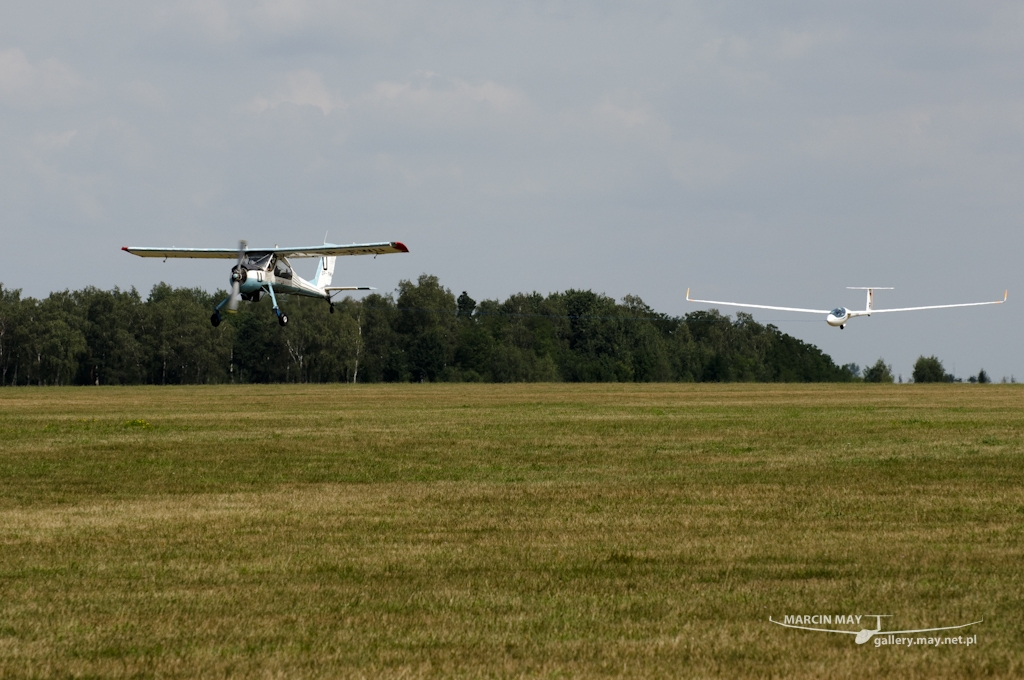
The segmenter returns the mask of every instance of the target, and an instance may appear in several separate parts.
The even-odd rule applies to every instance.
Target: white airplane
[[[825,320],[831,326],[844,329],[849,320],[855,317],[869,316],[873,314],[975,306],[1001,304],[1007,300],[1008,290],[1004,292],[1003,300],[980,302],[888,309],[875,309],[873,305],[873,291],[878,290],[890,290],[894,288],[874,287],[847,287],[852,290],[867,290],[866,306],[863,311],[855,310],[849,310],[843,307],[838,307],[832,310],[809,309],[718,301],[691,299],[689,287],[687,291],[686,299],[690,302],[741,307],[805,313],[823,314],[827,315]]]
[[[279,309],[276,292],[325,299],[330,305],[330,312],[334,313],[333,295],[340,291],[373,290],[364,286],[331,286],[337,256],[375,255],[410,252],[402,242],[391,242],[343,245],[327,244],[309,247],[289,248],[260,248],[248,250],[245,241],[241,241],[237,250],[225,249],[122,247],[124,251],[142,257],[173,258],[198,258],[237,259],[237,263],[231,270],[232,293],[215,307],[210,321],[214,327],[221,323],[221,309],[226,305],[229,312],[236,312],[239,300],[258,302],[265,292],[269,292],[280,326],[286,326],[289,318]],[[295,273],[288,258],[306,258],[319,257],[320,261],[314,281],[306,281]]]

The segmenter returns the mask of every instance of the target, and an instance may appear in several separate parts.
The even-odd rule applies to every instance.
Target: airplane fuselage
[[[249,252],[243,263],[232,268],[230,281],[233,285],[237,278],[239,285],[239,291],[245,300],[256,301],[272,286],[275,293],[301,295],[330,300],[330,294],[299,276],[286,258],[270,253]]]

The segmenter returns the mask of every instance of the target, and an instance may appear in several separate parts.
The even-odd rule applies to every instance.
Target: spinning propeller
[[[236,312],[239,302],[241,298],[240,289],[241,284],[247,279],[247,271],[243,265],[246,255],[246,248],[247,244],[245,240],[239,241],[238,258],[238,264],[232,270],[231,278],[232,284],[232,290],[228,306],[228,312]]]

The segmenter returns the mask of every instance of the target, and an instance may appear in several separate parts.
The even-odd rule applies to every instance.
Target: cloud
[[[595,107],[593,113],[597,119],[628,128],[643,127],[651,122],[652,117],[647,107],[631,106],[621,106],[612,102],[609,98],[605,98],[599,105]]]
[[[226,3],[213,0],[181,0],[157,10],[157,18],[160,23],[180,26],[190,33],[199,35],[215,43],[227,43],[242,37],[243,31],[236,13],[233,13]]]
[[[695,138],[687,140],[674,142],[671,147],[669,159],[672,177],[684,187],[690,189],[705,189],[720,186],[731,180],[754,162],[754,158],[750,154],[741,152],[730,146],[713,140]]]
[[[778,40],[777,49],[778,55],[784,59],[800,59],[806,57],[820,48],[840,43],[843,39],[843,34],[839,31],[832,30],[812,31],[796,31],[784,30]]]
[[[45,149],[43,154],[29,154],[27,158],[27,171],[34,177],[50,200],[60,206],[68,206],[75,218],[93,222],[97,222],[106,216],[107,212],[99,196],[99,188],[103,178],[97,173],[75,173],[64,171],[55,163],[45,158],[46,152],[53,149]]]
[[[328,34],[331,40],[345,39],[350,48],[350,40],[360,41],[393,40],[398,32],[407,27],[422,28],[424,21],[436,16],[437,12],[414,4],[393,3],[384,10],[376,3],[363,0],[342,3],[323,0],[172,0],[149,10],[149,20],[160,38],[175,41],[175,34],[189,36],[190,47],[196,47],[196,42],[219,49],[257,44],[272,50],[280,46],[280,40],[296,39],[300,50],[319,44],[318,40]]]
[[[251,100],[248,106],[250,110],[260,113],[283,104],[291,104],[297,106],[308,106],[319,108],[325,116],[335,110],[344,110],[346,106],[345,102],[325,85],[321,76],[316,72],[309,70],[300,70],[291,72],[286,75],[284,84],[274,94],[267,96],[260,95]]]
[[[58,151],[67,148],[72,141],[78,134],[78,130],[69,130],[61,133],[37,134],[34,139],[36,146],[45,150]]]
[[[446,126],[454,124],[464,124],[472,120],[480,121],[500,116],[522,116],[528,112],[529,100],[522,91],[489,80],[473,83],[461,79],[443,77],[428,72],[417,82],[381,81],[375,84],[367,95],[360,98],[360,107],[375,109],[394,117],[410,119],[421,125],[425,123]]]
[[[29,109],[70,103],[83,88],[84,84],[81,78],[69,67],[58,60],[52,58],[33,64],[20,48],[11,48],[0,52],[0,103],[16,108]]]
[[[123,90],[129,101],[155,111],[167,111],[170,101],[163,89],[147,81],[134,81],[123,86]]]

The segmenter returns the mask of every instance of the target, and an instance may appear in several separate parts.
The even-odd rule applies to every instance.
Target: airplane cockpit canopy
[[[831,315],[835,317],[840,318],[846,315],[847,311],[845,308],[839,307],[831,311]]]
[[[271,265],[271,260],[275,257],[273,253],[266,253],[254,252],[249,254],[248,252],[246,268],[254,270],[267,270]]]
[[[293,277],[293,270],[285,258],[279,258],[276,263],[274,271],[275,277],[279,278],[290,279]]]

